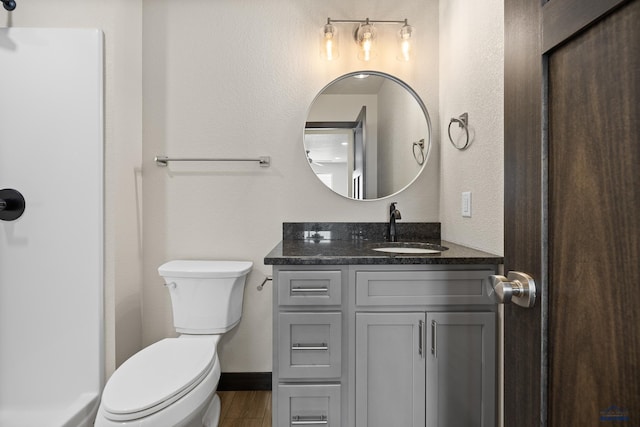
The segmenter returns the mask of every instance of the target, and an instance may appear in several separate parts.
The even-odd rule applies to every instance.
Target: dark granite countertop
[[[413,223],[404,223],[405,228],[398,227],[399,240],[406,242],[418,242],[435,244],[447,247],[447,250],[434,254],[408,254],[379,252],[372,249],[386,241],[385,231],[386,223],[284,223],[283,228],[283,239],[264,259],[265,265],[350,265],[361,264],[365,265],[380,264],[490,264],[495,265],[503,263],[503,257],[440,240],[440,226],[434,227],[434,223]]]

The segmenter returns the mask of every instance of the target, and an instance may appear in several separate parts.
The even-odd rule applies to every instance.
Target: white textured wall
[[[106,246],[105,257],[107,372],[142,346],[173,334],[169,300],[155,269],[162,261],[177,257],[250,259],[256,264],[246,289],[244,322],[221,343],[224,371],[270,371],[271,309],[269,284],[261,294],[254,289],[272,269],[261,264],[264,256],[280,238],[282,221],[385,221],[389,201],[353,202],[331,193],[314,176],[304,161],[301,137],[307,109],[317,92],[327,83],[345,72],[366,68],[389,72],[411,85],[425,101],[433,122],[437,156],[441,150],[442,174],[435,163],[409,189],[396,197],[405,221],[442,221],[446,239],[502,254],[502,66],[502,3],[494,0],[479,2],[448,0],[439,7],[436,1],[385,1],[245,0],[227,1],[195,0],[18,0],[18,8],[10,14],[0,7],[0,26],[95,27],[105,31]],[[318,56],[317,36],[328,15],[333,18],[408,19],[419,33],[417,60],[406,65],[382,54],[367,66],[357,60],[349,35],[351,28],[342,26],[341,57],[337,63],[325,63]],[[168,173],[151,162],[154,155],[164,153],[176,155],[271,155],[273,164],[270,169],[239,165],[208,168],[209,173]],[[467,110],[476,135],[472,148],[464,152],[455,151],[445,138],[449,119]],[[460,192],[473,191],[473,218],[460,218]],[[423,193],[425,182],[442,179],[441,196]],[[139,164],[143,162],[145,215],[140,202],[143,192]],[[461,15],[449,26],[455,8]]]
[[[442,160],[441,189],[441,211],[442,232],[445,239],[498,254],[503,254],[503,100],[504,15],[502,0],[471,1],[467,0],[448,0],[440,2],[440,116]],[[452,117],[456,117],[468,111],[470,128],[473,139],[470,147],[465,151],[458,151],[450,144],[446,130]],[[461,217],[461,195],[462,191],[470,191],[472,195],[472,218]],[[455,122],[451,127],[454,138],[461,130]]]
[[[10,13],[0,7],[0,26],[27,27],[69,27],[98,28],[103,30],[105,41],[105,193],[105,300],[106,372],[108,377],[116,365],[138,350],[141,345],[141,276],[142,268],[140,214],[139,169],[142,146],[141,34],[142,4],[140,0],[18,0],[16,9]]]
[[[271,284],[261,293],[255,288],[272,269],[261,261],[280,239],[282,221],[387,221],[388,201],[355,202],[336,195],[319,182],[306,163],[302,138],[307,109],[318,91],[333,79],[347,72],[368,68],[392,73],[414,87],[432,112],[438,110],[437,59],[437,3],[411,1],[273,0],[212,1],[208,0],[144,0],[143,34],[144,140],[143,157],[144,213],[144,299],[143,338],[145,345],[174,334],[169,298],[156,269],[165,260],[177,258],[211,258],[246,259],[255,262],[246,287],[243,319],[238,327],[221,340],[220,352],[223,371],[271,371]],[[329,16],[335,19],[407,19],[419,30],[420,54],[414,63],[398,63],[393,51],[366,65],[357,61],[349,37],[351,26],[345,26],[338,63],[322,62],[318,52],[318,32]],[[424,194],[424,183],[438,179],[437,166],[426,173],[406,191],[396,197],[405,221],[438,221],[439,194]],[[180,165],[160,169],[152,161],[157,153],[178,156],[272,156],[272,167],[263,169],[253,164]]]

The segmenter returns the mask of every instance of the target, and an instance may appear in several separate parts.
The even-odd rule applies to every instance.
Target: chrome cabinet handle
[[[290,289],[292,293],[308,293],[306,292],[315,293],[326,293],[330,290],[329,289],[325,287],[323,288],[292,288]]]
[[[327,343],[313,344],[299,344],[297,343],[292,345],[291,350],[309,350],[324,351],[328,350],[328,346]]]
[[[424,343],[423,345],[424,337],[424,323],[421,319],[418,324],[419,329],[418,333],[419,333],[418,353],[421,358],[424,358],[424,349],[423,351]]]
[[[293,416],[291,419],[291,425],[327,425],[328,423],[327,416],[322,415],[320,416]]]
[[[486,282],[487,293],[495,302],[504,304],[505,303],[512,302],[518,305],[526,308],[530,308],[534,306],[536,298],[536,287],[535,282],[532,277],[524,273],[514,271],[510,271],[507,277],[500,275],[491,275]]]
[[[431,354],[435,357],[433,358],[437,358],[437,323],[434,319],[431,324],[432,333],[432,337]]]

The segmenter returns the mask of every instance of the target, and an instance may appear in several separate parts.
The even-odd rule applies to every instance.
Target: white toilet
[[[253,264],[247,261],[212,261],[178,260],[165,263],[158,270],[170,292],[173,311],[174,326],[181,335],[177,338],[164,339],[138,352],[119,367],[108,381],[104,389],[95,424],[96,427],[134,426],[139,427],[214,427],[218,425],[220,410],[220,401],[215,392],[220,378],[220,365],[216,350],[221,335],[234,327],[241,319],[245,279]]]

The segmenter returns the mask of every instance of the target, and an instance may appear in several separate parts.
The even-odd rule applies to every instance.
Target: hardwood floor
[[[221,414],[219,427],[271,427],[271,419],[272,415],[271,406],[271,391],[218,391],[221,401]]]

